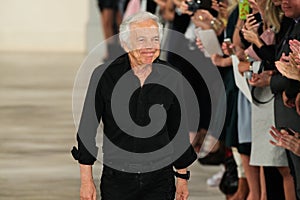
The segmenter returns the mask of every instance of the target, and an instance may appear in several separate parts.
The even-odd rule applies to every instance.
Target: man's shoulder
[[[126,71],[130,66],[129,62],[129,58],[128,58],[127,54],[125,54],[123,55],[119,57],[118,57],[112,61],[110,61],[104,64],[104,65],[108,66],[107,67],[106,71],[110,73],[113,73],[124,72],[124,70]]]
[[[99,65],[94,69],[93,74],[97,76],[98,75],[104,73],[103,75],[107,75],[113,73],[113,74],[117,72],[123,71],[126,67],[127,69],[127,62],[128,62],[125,55],[123,55],[113,60],[108,61]]]

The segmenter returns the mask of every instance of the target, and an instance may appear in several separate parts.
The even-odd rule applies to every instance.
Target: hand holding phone
[[[226,48],[228,51],[229,55],[233,55],[234,53],[234,49],[231,47],[232,43],[230,38],[225,38],[224,41],[225,45],[226,43]]]
[[[254,17],[251,21],[255,20],[256,24],[262,22],[262,18],[260,13],[259,12],[253,15],[253,17]]]

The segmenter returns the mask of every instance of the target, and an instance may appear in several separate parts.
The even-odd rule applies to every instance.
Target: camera
[[[212,4],[211,0],[194,0],[190,1],[186,1],[186,3],[188,6],[188,10],[194,13],[195,12],[197,11],[195,10],[202,9],[209,10],[211,8]]]

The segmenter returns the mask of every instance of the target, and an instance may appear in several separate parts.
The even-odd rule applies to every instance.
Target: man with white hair
[[[78,151],[75,147],[72,151],[74,157],[80,164],[81,185],[80,200],[96,200],[96,191],[92,174],[92,166],[96,160],[97,150],[95,139],[99,122],[102,118],[104,126],[103,153],[103,170],[101,180],[101,199],[106,200],[173,200],[176,193],[176,200],[186,200],[188,196],[187,182],[189,175],[188,166],[195,161],[196,155],[189,142],[187,124],[184,124],[186,120],[184,106],[181,100],[183,96],[182,83],[175,70],[168,68],[168,64],[158,59],[160,52],[160,43],[162,36],[162,27],[157,17],[147,12],[140,12],[125,19],[120,27],[120,41],[122,46],[127,53],[119,57],[111,63],[96,68],[91,78],[77,135]],[[130,95],[127,100],[126,91],[129,91]],[[174,174],[177,178],[176,188]],[[123,112],[123,108],[129,112]],[[117,114],[113,115],[115,110]]]

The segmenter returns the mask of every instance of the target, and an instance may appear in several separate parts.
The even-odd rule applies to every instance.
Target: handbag
[[[252,87],[251,94],[252,98],[256,103],[261,104],[266,104],[270,102],[274,99],[274,96],[271,91],[270,86],[262,88],[258,87]]]

